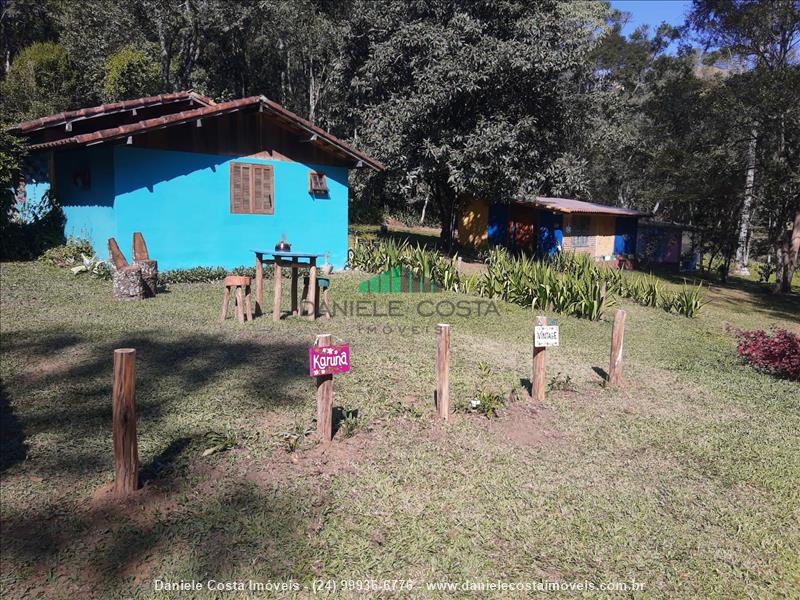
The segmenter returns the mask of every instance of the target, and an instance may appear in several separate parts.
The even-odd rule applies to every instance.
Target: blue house
[[[365,167],[380,171],[384,165],[261,95],[219,103],[193,92],[179,92],[66,112],[15,125],[11,131],[27,139],[29,151],[20,192],[31,200],[48,190],[58,200],[66,216],[65,235],[89,239],[101,258],[107,258],[107,239],[115,236],[125,251],[135,231],[143,232],[150,254],[162,270],[200,266],[232,267],[253,264],[252,248],[270,250],[284,235],[295,251],[329,254],[329,262],[339,269],[346,263],[348,248],[348,169]]]

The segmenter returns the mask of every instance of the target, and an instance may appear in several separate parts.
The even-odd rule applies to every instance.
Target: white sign
[[[537,325],[534,329],[534,347],[555,347],[559,346],[559,327],[554,325],[542,326]]]

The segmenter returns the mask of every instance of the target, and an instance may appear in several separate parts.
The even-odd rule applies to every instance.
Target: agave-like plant
[[[688,286],[684,283],[681,289],[674,296],[673,309],[679,314],[691,318],[696,317],[700,311],[709,302],[704,300],[704,292],[702,282],[695,286]]]

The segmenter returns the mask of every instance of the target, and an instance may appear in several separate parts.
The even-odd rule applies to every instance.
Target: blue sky
[[[678,26],[683,24],[685,16],[691,8],[692,1],[666,0],[612,0],[611,4],[613,8],[631,13],[631,19],[623,29],[623,33],[627,35],[631,33],[640,25],[648,24],[653,32],[662,21]]]

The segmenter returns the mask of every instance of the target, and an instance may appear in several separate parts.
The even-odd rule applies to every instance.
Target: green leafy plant
[[[340,424],[340,428],[342,435],[345,439],[353,437],[360,427],[360,422],[356,412],[349,410]]]
[[[208,456],[220,452],[228,450],[237,446],[238,442],[235,432],[229,428],[225,432],[210,431],[205,435],[206,449],[202,452],[202,456]]]
[[[774,263],[769,262],[767,263],[759,263],[757,267],[758,273],[758,279],[760,283],[768,283],[770,279],[776,272],[776,268]]]
[[[400,416],[407,416],[413,418],[420,418],[423,414],[418,407],[398,401],[391,405],[390,409],[393,414]]]
[[[315,430],[312,428],[307,428],[296,422],[290,429],[279,434],[279,437],[283,444],[284,450],[288,453],[293,453],[297,451],[305,438]]]
[[[709,303],[704,300],[704,292],[702,282],[696,286],[690,286],[684,285],[674,296],[672,307],[675,312],[686,317],[693,318],[698,315],[702,307]]]
[[[476,397],[470,401],[469,410],[483,415],[488,418],[492,418],[498,416],[498,411],[505,406],[505,401],[501,395],[489,387],[488,380],[492,374],[492,370],[485,361],[478,364],[480,380]]]
[[[70,237],[64,245],[53,247],[43,253],[38,260],[43,263],[65,268],[69,268],[84,265],[84,257],[92,257],[96,255],[90,242],[87,239]]]
[[[570,375],[564,375],[560,372],[558,372],[553,376],[552,376],[547,386],[548,391],[564,391],[575,392],[577,389]]]

